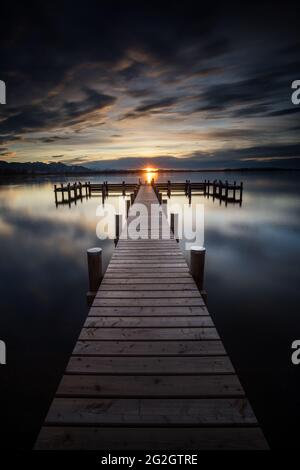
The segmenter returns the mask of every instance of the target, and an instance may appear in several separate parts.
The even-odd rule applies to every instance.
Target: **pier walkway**
[[[36,443],[35,449],[151,450],[254,449],[264,449],[268,447],[258,423],[213,322],[175,239],[126,240],[121,236],[85,322]],[[141,185],[134,203],[142,203],[149,207],[159,202],[151,185]],[[149,224],[153,222],[149,213]],[[129,222],[132,216],[129,210]]]

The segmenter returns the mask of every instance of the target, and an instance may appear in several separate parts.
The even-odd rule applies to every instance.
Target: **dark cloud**
[[[242,9],[228,2],[196,4],[188,1],[181,4],[156,8],[152,5],[131,6],[125,3],[118,5],[94,1],[81,4],[73,1],[35,2],[32,6],[12,1],[1,6],[1,78],[7,82],[7,105],[0,108],[1,135],[0,145],[7,146],[9,151],[26,144],[28,156],[36,143],[44,149],[51,145],[62,146],[53,151],[68,157],[65,147],[82,139],[84,147],[88,146],[91,130],[105,128],[98,141],[112,146],[112,135],[122,135],[124,122],[141,117],[147,117],[173,120],[174,132],[213,126],[216,119],[223,127],[218,136],[220,149],[228,138],[236,139],[235,145],[248,138],[250,147],[256,131],[258,142],[288,142],[297,125],[291,121],[296,119],[299,107],[293,108],[290,101],[290,81],[299,78],[298,6],[280,8],[273,3],[260,2],[259,6],[245,2]],[[240,132],[228,133],[226,129],[235,127],[242,121]],[[155,128],[153,134],[154,147],[160,147],[162,142],[155,142]],[[121,148],[114,151],[117,157],[125,151]],[[190,144],[187,131],[186,144]]]
[[[141,105],[137,106],[133,111],[125,114],[121,119],[136,118],[149,114],[156,113],[159,111],[164,110],[171,107],[179,101],[177,97],[170,97],[168,98],[163,98],[160,100],[144,100]]]

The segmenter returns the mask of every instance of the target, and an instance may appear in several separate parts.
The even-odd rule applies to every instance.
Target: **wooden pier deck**
[[[37,440],[35,449],[151,450],[228,449],[264,449],[268,447],[262,432],[216,329],[175,239],[163,240],[125,240],[121,236],[86,320]],[[134,203],[159,204],[152,186],[141,185]]]

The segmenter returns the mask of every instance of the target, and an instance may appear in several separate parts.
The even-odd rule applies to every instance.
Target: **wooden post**
[[[175,215],[176,214],[172,213],[170,215],[170,224],[171,230],[173,233],[174,235],[175,225]]]
[[[79,194],[82,201],[82,185],[80,181],[79,183]]]
[[[122,216],[120,214],[116,214],[115,217],[115,230],[116,240],[118,240],[120,235],[120,227],[122,227],[122,223],[121,222]]]
[[[228,199],[228,181],[226,181],[225,184],[225,204],[227,207]]]
[[[192,193],[192,189],[190,181],[188,187],[188,192],[189,204],[191,204]]]
[[[206,294],[204,290],[203,291],[204,277],[205,257],[206,249],[202,246],[191,246],[191,250],[190,271],[196,283],[198,288],[204,299],[206,304]]]
[[[236,198],[236,181],[234,181],[233,197],[234,202]]]
[[[207,186],[207,183],[205,178],[204,185],[204,195],[206,195],[207,189],[206,190]]]
[[[168,180],[167,193],[169,199],[171,195],[171,182],[172,181]]]
[[[174,237],[175,237],[177,242],[179,241],[178,236],[178,214],[172,213],[170,215],[170,226],[172,233],[173,231]]]
[[[98,247],[94,248],[87,249],[88,270],[89,278],[89,290],[87,293],[87,301],[89,306],[91,305],[96,295],[98,289],[100,285],[102,278],[102,249]]]
[[[160,192],[158,192],[158,197],[159,203],[161,206],[162,202],[162,193]]]
[[[132,206],[134,202],[134,193],[131,193],[130,196],[130,200]]]
[[[122,185],[122,195],[125,196],[126,192],[125,180],[124,182],[123,180]]]
[[[207,197],[209,197],[210,193],[210,180],[208,180],[207,185]]]
[[[89,196],[90,198],[91,196],[91,184],[92,183],[88,182]]]
[[[70,206],[71,200],[71,194],[70,183],[68,183],[67,192],[68,190],[68,200]]]
[[[57,187],[58,186],[54,185],[55,200],[56,208],[58,206],[57,195]]]
[[[240,185],[240,206],[242,202],[243,190],[243,182],[241,182]]]
[[[126,203],[126,209],[127,219],[128,217],[130,206],[130,200],[127,200]]]

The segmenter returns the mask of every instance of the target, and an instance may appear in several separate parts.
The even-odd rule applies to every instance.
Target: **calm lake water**
[[[205,280],[209,309],[271,447],[296,446],[299,432],[300,409],[299,380],[300,368],[291,364],[291,342],[300,338],[299,306],[300,302],[300,175],[289,172],[277,173],[228,173],[224,174],[178,173],[161,175],[158,180],[184,181],[188,178],[194,181],[219,178],[244,182],[243,205],[225,205],[202,196],[193,196],[192,203],[200,202],[205,204],[205,245],[207,250]],[[0,417],[1,423],[1,446],[31,448],[47,411],[87,313],[86,301],[87,281],[86,248],[101,245],[106,268],[114,248],[112,240],[100,241],[96,235],[96,210],[101,198],[92,198],[76,205],[55,207],[53,184],[64,181],[74,181],[74,178],[44,178],[7,180],[3,178],[0,182],[0,294],[0,339],[5,340],[7,347],[7,365],[0,367],[1,389]],[[137,175],[108,176],[104,178],[112,182],[137,181]],[[172,200],[181,204],[188,202],[184,196],[174,196]],[[102,182],[103,176],[88,180]],[[113,203],[114,197],[106,200]]]

